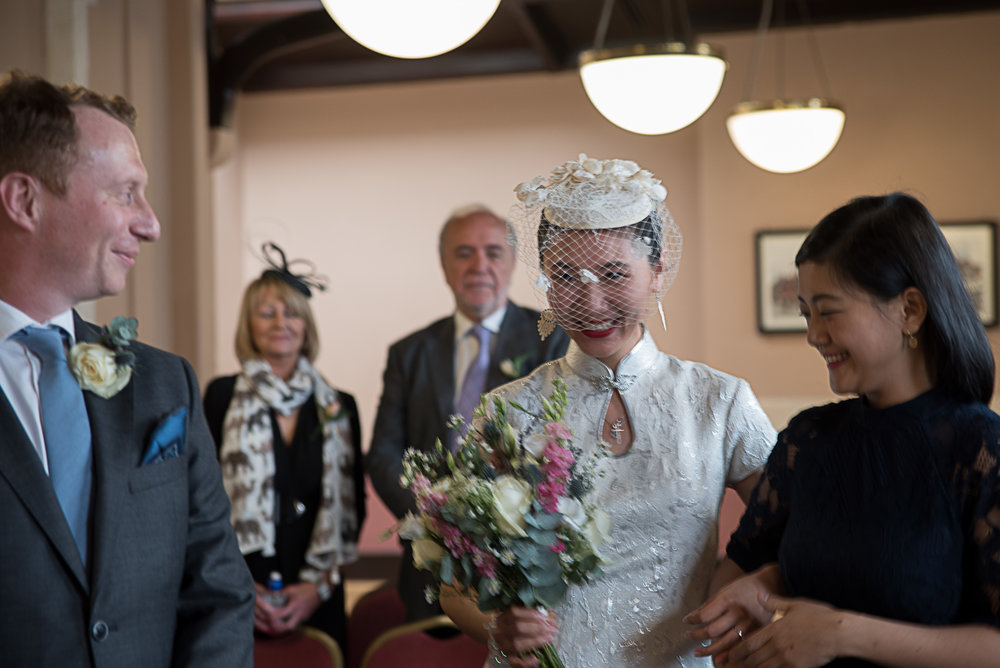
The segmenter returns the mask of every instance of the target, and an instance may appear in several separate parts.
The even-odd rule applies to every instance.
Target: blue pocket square
[[[141,465],[144,466],[164,461],[177,456],[183,452],[186,433],[186,421],[187,407],[180,407],[161,420],[153,432],[150,444],[143,458]]]

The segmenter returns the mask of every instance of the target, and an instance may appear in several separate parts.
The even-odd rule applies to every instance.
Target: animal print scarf
[[[302,357],[288,382],[276,376],[267,362],[258,359],[246,361],[235,383],[233,396],[223,422],[223,441],[220,454],[225,488],[231,502],[231,519],[243,555],[261,550],[265,557],[275,555],[275,513],[273,431],[269,408],[287,416],[302,406],[314,393],[322,425],[323,445],[322,497],[306,558],[311,567],[325,571],[356,560],[358,524],[354,478],[354,457],[349,416],[340,409],[339,394],[322,377],[309,361]]]

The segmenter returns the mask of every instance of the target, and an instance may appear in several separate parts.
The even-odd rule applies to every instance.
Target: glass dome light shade
[[[777,173],[794,173],[810,168],[824,159],[838,143],[845,121],[845,113],[838,105],[822,98],[810,98],[802,100],[778,100],[770,102],[743,102],[735,107],[727,120],[727,130],[737,150],[751,163],[765,170]]]
[[[603,49],[593,49],[582,52],[579,58],[580,74],[584,88],[591,102],[605,118],[625,130],[644,135],[664,134],[684,128],[699,118],[713,103],[721,87],[727,65],[720,52],[705,44],[699,44],[690,49],[681,41]]]
[[[463,44],[479,32],[495,12],[501,0],[322,0],[323,6],[340,28],[353,40],[374,51],[393,57],[414,59],[432,57],[452,50]]]

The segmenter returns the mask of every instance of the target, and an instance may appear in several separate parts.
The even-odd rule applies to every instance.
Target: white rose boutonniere
[[[135,338],[138,324],[136,318],[125,318],[120,316],[113,319],[111,323],[101,331],[101,344],[83,342],[75,344],[69,352],[69,367],[82,389],[92,392],[105,399],[111,398],[123,389],[130,381],[135,362],[135,355],[128,347],[131,340]]]
[[[519,378],[525,374],[525,367],[530,353],[517,356],[511,359],[510,358],[502,360],[499,364],[499,368],[502,373],[509,378],[514,379]]]

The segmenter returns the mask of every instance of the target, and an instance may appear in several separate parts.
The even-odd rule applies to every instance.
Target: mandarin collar
[[[577,374],[591,383],[597,390],[608,391],[616,389],[624,394],[641,376],[654,369],[658,356],[659,350],[647,329],[643,325],[643,335],[633,348],[619,363],[617,373],[595,358],[584,353],[576,343],[572,341],[567,351],[566,359],[571,369]]]

